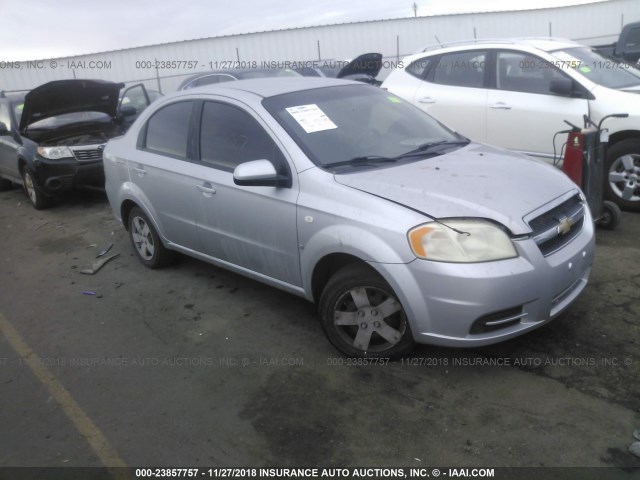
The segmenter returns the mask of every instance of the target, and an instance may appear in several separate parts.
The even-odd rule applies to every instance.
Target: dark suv
[[[125,84],[98,80],[60,80],[41,85],[24,96],[0,94],[0,190],[11,188],[12,184],[22,184],[31,202],[36,209],[46,208],[57,194],[82,186],[104,188],[104,173],[102,163],[102,154],[104,146],[109,139],[123,134],[127,127],[142,109],[119,105],[120,93]],[[147,106],[150,102],[143,85],[135,85],[124,92],[122,98],[130,99],[134,96]]]

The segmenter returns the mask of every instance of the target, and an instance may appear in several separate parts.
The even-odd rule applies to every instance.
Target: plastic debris
[[[640,457],[640,441],[638,441],[631,444],[628,449],[630,453],[638,457]]]
[[[97,258],[101,257],[108,253],[113,247],[114,245],[113,243],[109,243],[109,245],[99,253],[96,257]]]
[[[92,275],[96,273],[108,262],[120,255],[117,253],[102,258],[94,262],[93,263],[90,268],[80,270],[80,273],[88,275]]]
[[[633,433],[633,437],[637,440],[640,441],[640,429],[636,429]]]
[[[85,295],[96,295],[96,292],[92,291],[83,291],[82,294]]]

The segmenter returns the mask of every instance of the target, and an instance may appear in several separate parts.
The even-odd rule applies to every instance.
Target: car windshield
[[[610,88],[619,89],[631,87],[640,85],[640,70],[620,60],[611,57],[605,56],[587,47],[577,47],[551,52],[555,57],[571,66],[574,70],[593,82],[600,85]]]
[[[101,112],[96,112],[88,111],[86,112],[74,112],[47,118],[34,122],[28,126],[29,130],[45,130],[58,128],[74,124],[90,122],[111,122],[111,116]]]
[[[264,99],[263,104],[315,164],[325,168],[340,166],[386,163],[405,159],[418,160],[436,152],[441,154],[445,149],[458,148],[469,141],[450,130],[425,113],[396,96],[378,88],[365,85],[346,85],[293,92]]]

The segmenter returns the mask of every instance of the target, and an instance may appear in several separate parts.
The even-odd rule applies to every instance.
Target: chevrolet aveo
[[[168,264],[175,250],[317,302],[324,331],[333,345],[347,356],[394,357],[406,354],[417,343],[465,347],[487,345],[517,336],[547,323],[570,305],[587,285],[594,253],[594,224],[582,193],[562,172],[542,162],[501,149],[470,142],[395,95],[361,83],[328,79],[254,79],[196,88],[166,96],[147,109],[124,136],[109,141],[104,156],[107,194],[114,213],[129,232],[135,253],[143,264],[153,269]]]

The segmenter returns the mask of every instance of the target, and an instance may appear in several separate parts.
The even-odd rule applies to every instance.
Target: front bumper
[[[75,159],[53,160],[49,160],[39,157],[33,161],[35,179],[45,194],[52,195],[70,190],[76,187],[87,186],[104,188],[104,172],[102,160],[83,161],[79,161]]]
[[[593,262],[595,246],[593,222],[588,214],[581,232],[561,249],[545,257],[531,238],[514,241],[519,254],[517,258],[493,262],[470,264],[456,264],[415,260],[408,264],[374,264],[389,282],[401,301],[409,318],[415,342],[446,346],[465,347],[488,345],[517,336],[548,323],[570,305],[586,286]]]

